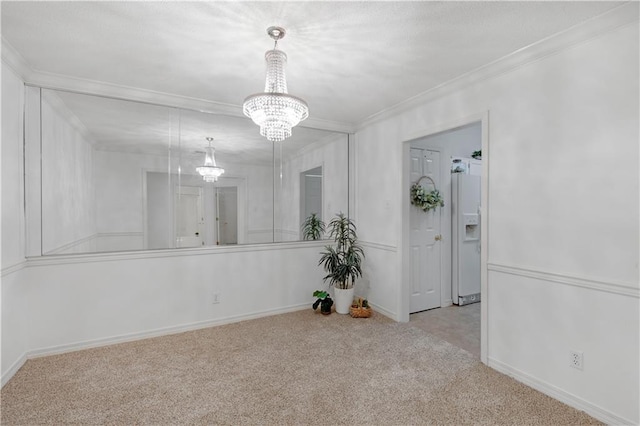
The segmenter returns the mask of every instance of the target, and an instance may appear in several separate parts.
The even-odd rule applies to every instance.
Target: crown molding
[[[165,106],[216,114],[245,118],[241,106],[174,94],[149,90],[99,81],[51,73],[31,69],[25,81],[27,84],[49,89],[62,90],[77,93],[101,96],[109,98],[141,102],[156,105]],[[304,121],[304,126],[317,129],[349,133],[355,131],[355,127],[351,124],[314,118],[310,118]]]
[[[226,104],[202,99],[132,87],[94,80],[46,72],[37,70],[33,70],[29,79],[26,84],[49,89],[65,91],[82,94],[93,95],[109,98],[133,101],[157,105],[182,108],[190,110],[234,116],[243,116],[241,108],[235,105]]]
[[[520,67],[552,55],[576,45],[586,42],[601,35],[640,21],[640,2],[630,1],[606,12],[520,49],[494,61],[446,82],[372,115],[356,124],[357,131],[373,124],[398,115],[404,112],[415,108],[479,82],[510,72]]]
[[[3,36],[1,39],[1,60],[10,68],[24,81],[30,79],[33,73],[32,69],[24,58]]]
[[[78,118],[76,114],[72,112],[58,95],[56,92],[50,91],[42,91],[42,100],[50,105],[53,109],[53,111],[61,115],[75,130],[79,132],[88,143],[95,147],[97,145],[94,138],[82,121]]]

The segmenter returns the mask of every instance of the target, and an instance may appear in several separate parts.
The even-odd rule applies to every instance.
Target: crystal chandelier
[[[254,123],[260,126],[260,134],[271,141],[281,141],[291,136],[291,129],[308,117],[308,106],[304,100],[288,94],[284,68],[287,61],[287,55],[282,51],[277,49],[277,42],[285,36],[285,29],[278,27],[269,27],[266,32],[275,40],[274,49],[266,52],[265,57],[267,67],[265,89],[264,93],[260,93],[248,96],[245,100],[243,106],[243,113],[252,119]]]
[[[216,161],[214,155],[215,150],[211,147],[212,137],[208,137],[205,139],[209,142],[209,146],[206,148],[205,161],[204,165],[196,168],[196,171],[202,176],[205,182],[216,182],[219,176],[220,176],[225,172],[223,168],[217,166]]]

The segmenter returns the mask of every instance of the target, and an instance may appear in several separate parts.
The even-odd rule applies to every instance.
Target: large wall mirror
[[[328,218],[341,211],[348,212],[348,134],[301,127],[295,127],[292,137],[280,143],[273,143],[260,136],[258,128],[249,119],[47,89],[38,89],[40,93],[41,233],[41,254],[46,255],[159,249],[293,241],[301,240],[301,224],[312,212],[321,218]],[[206,182],[196,169],[205,164],[209,144],[213,149],[214,162],[225,171],[213,182]]]

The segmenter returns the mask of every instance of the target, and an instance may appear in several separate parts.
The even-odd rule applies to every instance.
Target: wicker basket
[[[372,314],[372,309],[369,307],[365,307],[351,306],[349,309],[350,316],[354,318],[367,318],[371,316]]]

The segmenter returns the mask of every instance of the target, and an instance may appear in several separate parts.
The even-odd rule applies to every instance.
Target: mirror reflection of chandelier
[[[308,117],[308,106],[304,100],[288,94],[284,67],[287,61],[287,55],[282,51],[277,49],[277,41],[285,36],[285,29],[278,27],[269,27],[266,32],[275,40],[274,49],[266,52],[265,57],[267,65],[265,92],[248,96],[245,100],[243,106],[243,113],[252,119],[254,123],[260,126],[260,133],[270,141],[281,141],[291,136],[291,129]]]
[[[211,142],[214,140],[211,136],[206,138],[209,144],[206,150],[205,157],[205,161],[204,165],[196,168],[196,171],[202,176],[204,181],[209,183],[217,181],[218,177],[222,175],[225,172],[223,168],[217,166],[214,154],[215,150],[211,145]]]

